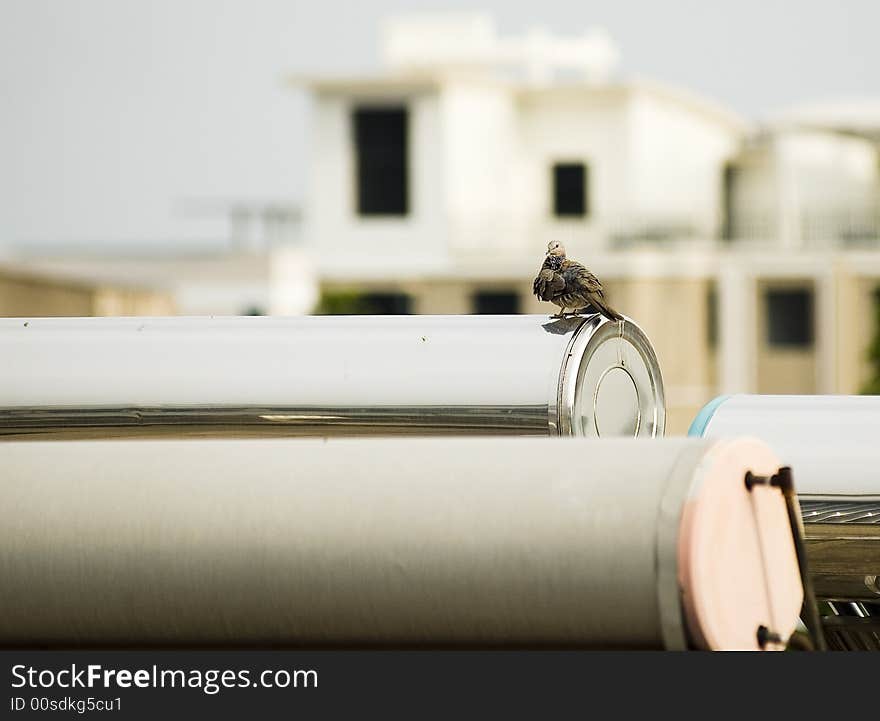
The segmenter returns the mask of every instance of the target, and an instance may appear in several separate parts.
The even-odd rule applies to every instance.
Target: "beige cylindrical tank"
[[[783,499],[777,488],[744,486],[744,472],[771,475],[779,466],[771,450],[755,440],[440,439],[11,441],[0,444],[0,643],[32,645],[255,644],[288,645],[488,645],[669,648],[759,648],[757,631],[762,626],[788,638],[801,606],[800,577]]]

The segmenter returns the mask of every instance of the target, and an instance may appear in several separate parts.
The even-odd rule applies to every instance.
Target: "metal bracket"
[[[809,573],[805,548],[803,523],[800,508],[794,488],[793,475],[790,467],[786,466],[778,469],[776,473],[769,477],[756,475],[750,471],[746,472],[744,479],[746,488],[750,492],[757,485],[764,484],[779,488],[785,499],[789,522],[796,552],[803,590],[803,604],[801,615],[810,633],[816,650],[825,651],[827,647],[811,577]],[[763,648],[768,642],[777,642],[770,636],[780,637],[761,625],[757,631],[759,646]]]

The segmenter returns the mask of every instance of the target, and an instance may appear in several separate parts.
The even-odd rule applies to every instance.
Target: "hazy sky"
[[[796,104],[825,99],[880,97],[880,0],[673,0],[554,1],[488,0],[477,5],[439,0],[432,3],[335,0],[0,0],[0,248],[4,242],[161,243],[210,237],[222,232],[221,225],[196,221],[180,213],[180,200],[195,198],[300,199],[305,185],[305,103],[300,93],[282,85],[285,72],[361,71],[378,68],[378,22],[398,11],[482,8],[492,12],[502,33],[519,33],[532,24],[558,33],[576,33],[594,24],[606,27],[622,51],[621,74],[653,77],[702,92],[755,119]]]

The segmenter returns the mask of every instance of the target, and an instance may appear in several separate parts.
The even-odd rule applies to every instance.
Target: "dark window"
[[[479,314],[518,314],[520,311],[520,297],[518,293],[512,292],[478,292],[474,294],[473,303],[474,313]]]
[[[411,300],[408,295],[400,293],[367,293],[362,296],[363,308],[362,313],[366,314],[385,315],[396,315],[401,314],[405,315],[411,313]]]
[[[553,193],[554,215],[562,217],[585,217],[589,211],[587,199],[588,195],[588,174],[587,167],[582,163],[558,163],[553,166]]]
[[[353,117],[356,154],[356,175],[358,212],[363,215],[405,215],[408,211],[407,172],[407,110],[403,108],[362,108],[355,110]]]
[[[806,347],[812,345],[814,336],[813,321],[813,295],[809,289],[777,289],[766,292],[768,342],[771,346],[790,347]]]
[[[735,213],[734,196],[739,176],[739,169],[735,166],[731,164],[726,164],[723,169],[722,186],[722,211],[723,215],[722,222],[721,235],[724,240],[733,240],[736,236],[737,230],[734,223],[735,217]]]

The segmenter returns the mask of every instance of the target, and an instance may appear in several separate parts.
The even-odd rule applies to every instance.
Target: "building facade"
[[[149,316],[174,314],[176,310],[172,297],[165,293],[148,288],[105,283],[99,284],[73,280],[65,274],[59,276],[35,272],[31,269],[12,264],[2,264],[0,268],[0,317],[114,316]]]
[[[228,215],[229,235],[210,248],[146,248],[113,254],[93,249],[24,250],[14,260],[33,277],[52,277],[52,284],[32,293],[27,281],[8,281],[3,310],[6,315],[103,314],[215,314],[341,312],[404,313],[554,313],[557,309],[531,296],[531,282],[550,240],[559,240],[604,281],[611,303],[642,326],[655,344],[666,381],[670,433],[683,432],[701,405],[721,393],[858,393],[872,374],[866,351],[876,333],[880,279],[880,104],[811,107],[759,126],[694,93],[645,80],[620,80],[615,72],[616,48],[601,30],[567,38],[532,30],[519,37],[500,37],[487,15],[405,17],[388,23],[384,35],[385,70],[369,76],[292,78],[310,97],[308,192],[300,210],[284,203],[198,203],[192,212]],[[137,303],[106,294],[101,288],[149,288]]]
[[[600,32],[565,41],[542,34],[502,39],[484,15],[395,21],[385,32],[386,73],[367,77],[295,79],[308,90],[311,103],[310,174],[301,248],[276,251],[279,268],[289,253],[307,253],[324,296],[356,294],[372,312],[447,313],[555,312],[531,296],[531,282],[549,240],[559,240],[604,280],[613,304],[644,327],[656,345],[666,379],[671,430],[682,432],[699,407],[718,393],[857,393],[869,371],[864,353],[874,332],[874,292],[880,284],[878,149],[875,136],[795,117],[759,129],[725,109],[685,91],[645,81],[624,82],[613,80],[614,49]],[[273,279],[277,289],[293,286],[280,271]],[[303,312],[283,301],[274,311]]]

